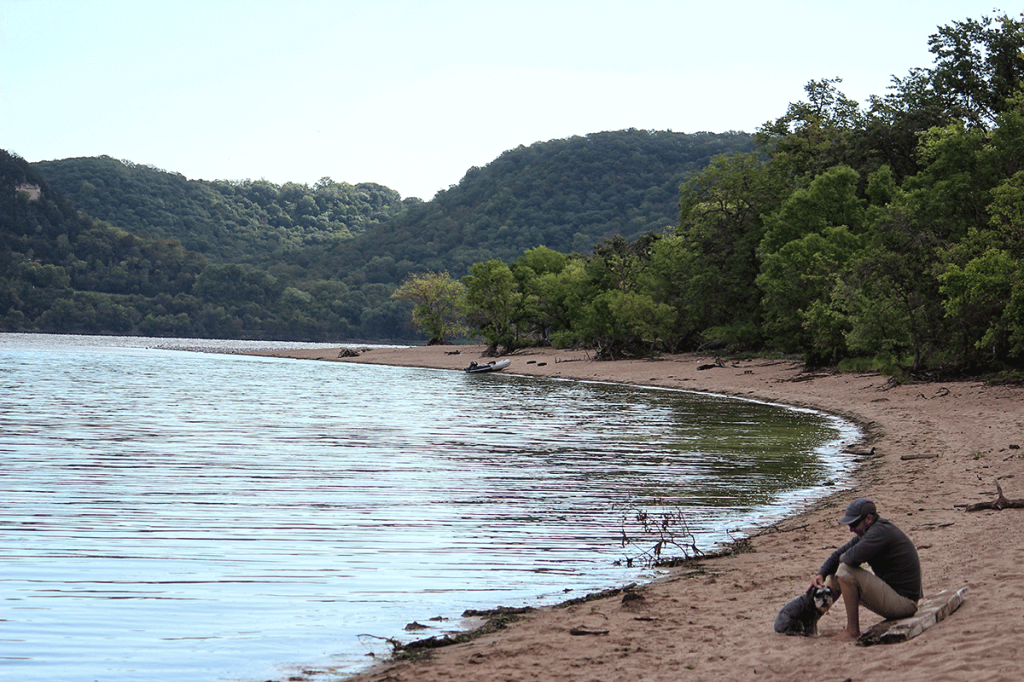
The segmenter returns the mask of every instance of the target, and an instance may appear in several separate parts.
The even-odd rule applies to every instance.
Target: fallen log
[[[933,597],[920,602],[918,610],[914,616],[904,619],[883,621],[870,628],[858,638],[858,645],[867,646],[878,644],[889,644],[907,641],[919,635],[927,629],[943,620],[956,610],[963,603],[968,587],[964,586],[956,590],[944,590]]]

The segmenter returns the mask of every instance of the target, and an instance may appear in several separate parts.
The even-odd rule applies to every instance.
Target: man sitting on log
[[[811,582],[814,587],[828,586],[842,594],[847,616],[847,627],[834,638],[840,641],[855,641],[860,637],[859,608],[860,604],[889,620],[911,617],[916,612],[918,600],[922,597],[922,584],[919,559],[915,546],[905,533],[890,521],[878,516],[875,505],[869,498],[858,498],[849,504],[845,515],[838,521],[848,526],[856,536],[829,556]],[[874,573],[860,567],[866,562]]]

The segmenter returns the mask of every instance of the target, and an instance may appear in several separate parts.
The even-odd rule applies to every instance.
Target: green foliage
[[[683,337],[714,327],[730,326],[741,320],[759,327],[759,292],[754,283],[759,270],[757,251],[764,235],[764,217],[776,210],[792,185],[789,179],[777,173],[763,154],[750,153],[716,157],[706,169],[689,180],[681,189],[679,242],[663,242],[654,246],[655,278],[666,294],[658,300],[676,305],[682,309],[679,319],[688,321],[688,327],[679,330]]]
[[[279,277],[252,265],[234,263],[209,265],[203,255],[185,249],[179,241],[136,234],[77,212],[41,178],[33,166],[7,152],[0,152],[0,222],[0,330],[204,337],[321,340],[368,337],[381,339],[409,337],[400,309],[389,299],[393,285],[368,284],[356,291],[336,280],[297,282],[287,276]]]
[[[939,277],[945,310],[953,328],[961,361],[985,361],[977,354],[982,353],[990,359],[1007,356],[1019,358],[1024,354],[1024,207],[1024,171],[1019,171],[992,190],[993,202],[989,205],[990,223],[982,229],[971,229],[966,239],[949,251],[952,262]]]
[[[845,226],[823,227],[823,233],[813,232],[787,243],[779,251],[764,256],[762,270],[755,281],[763,292],[762,304],[765,314],[764,330],[775,347],[787,353],[813,346],[810,336],[821,336],[823,329],[814,327],[828,320],[828,326],[832,327],[839,322],[833,312],[826,316],[821,309],[814,316],[815,323],[808,319],[809,312],[816,307],[828,307],[832,290],[836,283],[835,275],[860,249],[860,240]],[[827,350],[835,353],[837,349],[831,343]],[[828,333],[827,338],[834,338],[834,333]]]
[[[765,219],[765,235],[759,247],[762,256],[776,253],[787,244],[811,234],[824,234],[829,228],[843,226],[855,234],[860,234],[864,219],[864,200],[859,197],[857,188],[859,175],[849,167],[840,165],[826,170],[815,177],[807,188],[797,189],[790,194],[779,210]]]
[[[572,264],[573,286],[558,290],[555,279],[521,277],[520,287],[546,301],[572,300],[576,311],[542,317],[548,338],[558,344],[583,344],[595,349],[600,357],[719,344],[801,353],[813,363],[867,363],[905,378],[909,372],[950,364],[970,368],[1019,363],[1024,347],[1024,174],[1024,95],[1020,95],[1024,41],[1021,22],[1005,17],[951,24],[931,38],[936,67],[914,70],[864,111],[838,91],[839,79],[810,82],[807,101],[790,105],[786,114],[757,132],[758,152],[718,157],[682,185],[679,224],[675,234],[652,232],[630,237],[615,235]]]
[[[969,344],[996,357],[1006,354],[1020,355],[1023,350],[1024,330],[1021,303],[1024,299],[1024,267],[1006,251],[991,248],[962,267],[954,264],[940,276],[941,290],[945,296],[944,305],[947,316],[956,321],[961,344],[966,348]]]
[[[535,333],[540,343],[549,342],[557,347],[571,347],[584,340],[576,330],[578,314],[592,298],[596,289],[592,284],[587,274],[586,261],[583,257],[577,256],[566,260],[564,267],[559,272],[547,272],[523,281],[524,290],[531,298],[532,306],[530,311],[533,315],[525,320],[527,331]]]
[[[674,325],[677,312],[675,308],[666,304],[654,302],[649,296],[632,291],[612,290],[603,291],[585,308],[579,326],[581,335],[597,352],[598,357],[604,359],[616,359],[642,349],[653,355],[663,340],[668,338]]]
[[[857,131],[863,128],[864,116],[856,102],[848,98],[836,87],[841,78],[809,82],[805,89],[809,101],[790,104],[787,113],[775,121],[766,124],[756,133],[759,145],[771,154],[774,165],[788,175],[797,179],[814,177],[829,168],[847,162],[853,149]]]
[[[508,264],[527,251],[542,245],[560,253],[589,253],[595,245],[617,235],[629,242],[650,231],[661,232],[678,222],[678,187],[687,177],[705,167],[714,155],[751,149],[751,137],[745,133],[691,134],[630,129],[548,141],[507,151],[486,166],[470,168],[460,182],[438,193],[431,201],[409,205],[405,211],[352,240],[327,246],[310,269],[318,276],[346,272],[354,283],[366,274],[364,265],[380,254],[416,265],[415,270],[448,271],[457,277],[469,272],[472,264],[496,258]]]
[[[1024,42],[1024,21],[1005,15],[953,22],[940,28],[929,40],[930,51],[936,56],[936,65],[931,71],[930,85],[952,115],[973,127],[989,127],[1006,108],[1006,103],[1015,94],[1024,78],[1024,61],[1021,57],[1021,46]]]
[[[509,353],[521,347],[520,327],[530,297],[521,291],[509,266],[496,258],[486,262],[474,264],[469,275],[461,279],[465,289],[462,307],[467,319],[475,328],[470,336],[483,336],[492,355]]]
[[[700,169],[717,153],[750,148],[750,136],[742,133],[696,134],[629,130],[555,140],[509,151],[484,168],[471,168],[461,182],[429,201],[403,200],[392,190],[369,183],[350,185],[323,178],[312,187],[296,183],[191,181],[176,173],[104,157],[36,163],[24,171],[41,175],[72,202],[48,205],[73,217],[77,209],[104,222],[84,219],[78,229],[90,235],[26,230],[16,251],[23,254],[62,249],[77,256],[73,265],[52,259],[72,277],[72,288],[116,295],[192,295],[201,304],[172,312],[165,303],[156,312],[137,302],[137,325],[145,325],[145,333],[179,333],[189,318],[191,335],[230,333],[252,337],[299,338],[416,339],[420,334],[409,325],[407,303],[389,297],[407,277],[430,271],[466,274],[473,263],[497,257],[507,262],[540,246],[564,260],[561,251],[586,251],[605,238],[619,233],[631,237],[676,223],[677,186],[686,175]],[[156,243],[173,253],[181,275],[178,279],[154,278],[153,257],[139,252]],[[548,322],[532,307],[519,333],[544,340]],[[20,303],[11,327],[38,329],[39,313],[19,309]],[[533,262],[521,264],[549,281],[560,277],[552,266]],[[544,302],[544,314],[565,318],[566,297],[560,303]],[[289,287],[314,296],[312,303],[285,292]],[[208,259],[213,269],[199,280]],[[258,271],[270,279],[254,283]],[[525,305],[536,306],[533,292]]]
[[[861,234],[865,218],[864,200],[857,195],[859,175],[846,165],[828,169],[814,178],[808,187],[794,190],[776,212],[765,218],[765,235],[759,247],[761,269],[754,281],[763,293],[764,332],[774,346],[788,353],[805,348],[815,357],[824,357],[834,361],[843,351],[844,316],[832,303],[832,291],[836,284],[838,274],[862,248]]]
[[[137,234],[146,234],[180,241],[187,249],[204,254],[213,262],[242,262],[265,265],[287,251],[309,247],[321,247],[350,239],[402,211],[400,196],[392,190],[370,183],[352,185],[323,178],[311,188],[303,184],[289,183],[279,186],[264,180],[239,182],[188,180],[180,174],[103,156],[40,162],[33,165],[54,189],[65,196],[81,211]]]
[[[463,335],[467,331],[459,308],[459,303],[463,295],[462,283],[451,279],[447,272],[439,273],[430,272],[422,275],[412,275],[392,294],[392,298],[413,303],[412,318],[413,324],[428,337],[428,345],[445,343],[449,338]]]

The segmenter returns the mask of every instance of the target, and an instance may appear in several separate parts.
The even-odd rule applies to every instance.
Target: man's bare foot
[[[839,633],[833,636],[831,639],[838,642],[854,642],[858,640],[860,634],[853,634],[848,630],[844,629]]]

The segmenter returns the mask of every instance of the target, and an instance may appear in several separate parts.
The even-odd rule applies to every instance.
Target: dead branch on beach
[[[682,551],[683,560],[704,556],[703,552],[697,548],[695,538],[689,527],[682,509],[672,508],[659,512],[652,512],[634,507],[627,510],[621,518],[621,546],[637,548],[644,547],[653,542],[649,549],[642,549],[635,555],[626,557],[625,563],[629,568],[638,564],[645,567],[658,566],[673,560],[664,557],[673,547]],[[631,531],[630,524],[636,524]]]
[[[965,505],[955,505],[953,506],[965,508],[968,512],[984,510],[994,510],[999,511],[1010,508],[1024,508],[1024,499],[1009,499],[1005,497],[1002,489],[997,478],[996,482],[997,496],[995,501],[969,504]]]

